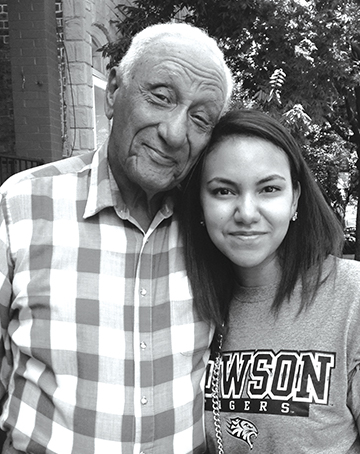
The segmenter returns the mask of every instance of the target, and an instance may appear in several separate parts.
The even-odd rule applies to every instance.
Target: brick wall
[[[15,138],[12,95],[11,86],[11,70],[9,42],[9,26],[8,17],[7,0],[0,0],[0,153],[12,154],[14,151]]]
[[[0,153],[7,153],[34,159],[41,159],[46,162],[85,152],[94,148],[94,105],[93,76],[94,68],[104,73],[99,67],[99,63],[107,66],[95,49],[106,43],[107,39],[116,39],[116,29],[111,23],[111,19],[115,19],[115,7],[119,0],[30,0],[0,0]]]
[[[8,28],[9,30],[8,18],[7,1],[5,0],[1,0],[0,3],[0,33],[1,39],[4,43],[8,43]]]
[[[42,159],[46,162],[61,159],[62,154],[61,108],[56,25],[55,2],[46,0],[11,0],[8,4],[8,11],[10,27],[9,34],[14,110],[15,131],[16,139],[15,150],[17,155],[27,157]]]

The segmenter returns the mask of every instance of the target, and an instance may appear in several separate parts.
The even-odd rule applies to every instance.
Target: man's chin
[[[176,183],[173,182],[172,184],[162,185],[149,185],[146,187],[143,186],[143,189],[147,195],[149,199],[152,198],[157,195],[163,194],[171,190],[175,187],[176,187]]]
[[[178,182],[175,178],[173,174],[166,175],[162,174],[155,175],[143,174],[136,177],[134,181],[147,193],[151,193],[155,195],[159,193],[167,192],[177,186]]]

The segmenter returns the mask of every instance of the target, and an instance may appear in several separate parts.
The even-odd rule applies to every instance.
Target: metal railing
[[[44,164],[44,161],[40,159],[36,159],[20,157],[0,154],[0,185],[8,178],[12,175],[24,170],[38,166]]]

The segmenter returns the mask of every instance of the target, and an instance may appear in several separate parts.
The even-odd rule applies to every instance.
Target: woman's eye
[[[268,186],[264,188],[263,187],[263,192],[269,193],[273,193],[279,191],[279,188],[278,188],[274,186]]]
[[[225,188],[217,188],[212,191],[214,195],[227,195],[231,194],[231,191],[229,189]]]

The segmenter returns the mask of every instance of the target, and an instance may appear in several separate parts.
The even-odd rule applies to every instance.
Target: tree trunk
[[[359,202],[360,198],[360,185],[358,185],[357,193],[358,203],[357,201],[356,229],[356,236],[355,251],[355,255],[354,259],[358,261],[360,261],[360,206]]]
[[[356,189],[357,194],[356,225],[356,234],[355,251],[355,255],[354,259],[358,261],[360,261],[360,202],[359,204],[360,198],[360,184],[358,183],[356,187],[357,187],[357,191]],[[357,151],[358,159],[356,165],[357,167],[358,175],[360,175],[360,145],[359,143],[357,147]]]
[[[354,90],[355,94],[356,108],[357,117],[356,115],[356,125],[353,129],[355,141],[357,149],[357,154],[358,158],[357,165],[358,174],[360,177],[360,85],[357,85]],[[358,182],[357,187],[357,205],[356,228],[356,234],[355,255],[355,260],[360,261],[360,185]]]

